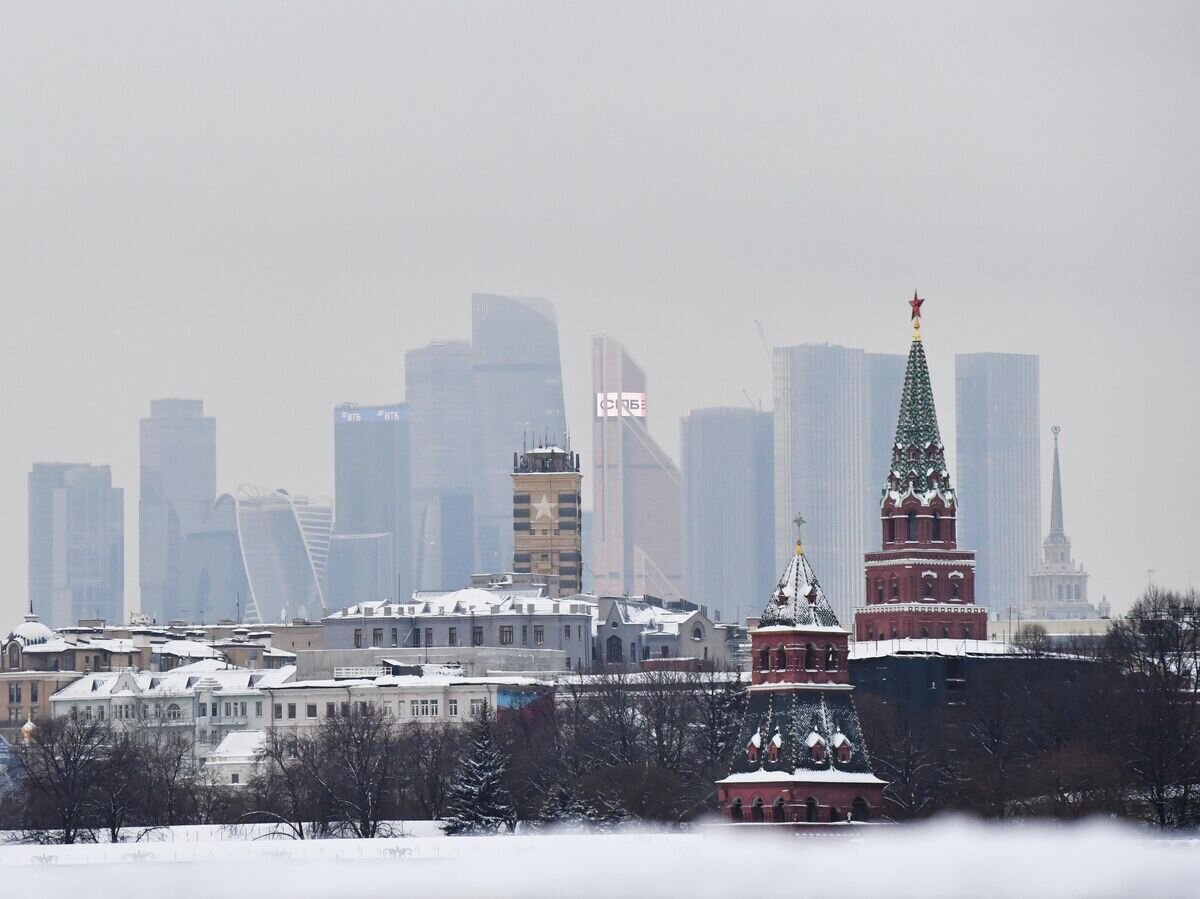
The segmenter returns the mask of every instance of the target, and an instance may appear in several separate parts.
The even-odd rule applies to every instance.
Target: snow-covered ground
[[[953,819],[924,826],[866,828],[851,834],[783,838],[762,827],[705,828],[689,833],[630,831],[599,835],[560,834],[490,837],[416,836],[396,839],[287,842],[244,839],[175,840],[170,842],[57,847],[9,846],[0,848],[0,862],[10,894],[54,897],[83,894],[138,899],[168,893],[172,899],[235,897],[314,899],[447,896],[512,897],[728,897],[754,894],[915,897],[1062,897],[1195,896],[1200,840],[1158,838],[1154,833],[1102,823],[1057,827],[1043,825],[1000,828]]]

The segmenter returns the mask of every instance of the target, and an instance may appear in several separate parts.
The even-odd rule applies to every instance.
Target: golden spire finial
[[[796,550],[796,555],[803,555],[802,532],[802,527],[806,522],[804,518],[799,514],[792,520],[797,529]]]
[[[911,320],[914,328],[913,339],[917,341],[921,340],[920,329],[921,306],[925,300],[919,297],[915,289],[913,298],[909,303],[911,310]]]

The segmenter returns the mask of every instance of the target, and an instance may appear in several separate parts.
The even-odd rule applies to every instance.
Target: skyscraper
[[[582,539],[580,510],[582,478],[579,457],[568,447],[541,446],[515,454],[512,478],[512,514],[514,541],[513,572],[557,576],[559,597],[581,593]]]
[[[772,414],[748,408],[709,408],[693,410],[681,421],[685,579],[687,599],[707,608],[709,617],[719,616],[722,621],[744,623],[746,616],[758,612],[762,597],[770,594],[774,568],[773,465]]]
[[[367,602],[377,602],[392,597],[394,590],[390,579],[394,568],[392,559],[393,541],[391,533],[377,534],[335,534],[330,541],[327,586],[325,593],[327,606],[338,609]]]
[[[249,590],[242,617],[246,623],[275,622],[295,617],[318,619],[327,609],[324,597],[329,548],[333,527],[333,515],[329,500],[291,495],[283,490],[270,491],[250,486],[242,486],[236,498],[236,517],[239,539]]]
[[[181,583],[177,600],[167,619],[157,618],[160,623],[177,620],[187,623],[211,623],[223,620],[242,622],[248,609],[250,594],[238,531],[236,500],[231,494],[224,494],[213,503],[202,526],[187,536],[182,548]]]
[[[81,619],[99,618],[114,624],[124,623],[124,541],[123,490],[112,486],[110,467],[81,464],[34,464],[28,478],[28,506],[29,600],[36,612],[50,628],[71,626]]]
[[[181,588],[183,546],[189,535],[203,528],[216,496],[216,427],[214,418],[204,416],[202,400],[161,399],[151,401],[150,417],[140,420],[139,571],[141,611],[157,620],[184,618]]]
[[[413,591],[411,535],[412,519],[410,492],[410,426],[409,411],[407,405],[365,406],[342,404],[335,409],[335,476],[336,530],[339,535],[390,533],[392,542],[389,598],[405,601]],[[338,572],[338,579],[349,576]]]
[[[474,411],[473,358],[469,342],[449,340],[406,352],[406,401],[410,411],[413,568],[414,587],[419,590],[453,589],[467,584],[474,569],[475,552],[474,493]]]
[[[775,539],[778,566],[785,565],[796,516],[802,515],[814,565],[822,571],[839,620],[849,620],[861,586],[862,554],[876,535],[880,498],[876,472],[889,463],[895,424],[894,413],[903,385],[903,357],[869,354],[860,349],[826,344],[806,344],[774,349]]]
[[[552,305],[547,300],[477,294],[473,296],[472,332],[475,429],[474,434],[475,507],[477,570],[496,573],[510,567],[513,548],[511,474],[511,450],[532,436],[565,439],[566,427],[556,316]]]
[[[959,498],[964,515],[960,534],[961,542],[976,549],[978,567],[976,585],[978,601],[996,615],[1027,608],[1029,597],[1029,576],[1037,569],[1040,534],[1040,504],[1039,364],[1037,355],[980,353],[956,355],[956,422]]]
[[[595,398],[593,429],[593,509],[595,516],[592,567],[596,594],[613,596],[649,594],[669,599],[683,596],[682,477],[673,460],[656,444],[647,427],[646,377],[617,340],[601,335],[593,338],[593,379]]]

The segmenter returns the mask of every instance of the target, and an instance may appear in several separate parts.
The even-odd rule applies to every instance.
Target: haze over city
[[[1043,505],[1048,504],[1049,426],[1062,425],[1068,531],[1091,576],[1091,595],[1124,610],[1149,579],[1186,588],[1193,578],[1187,477],[1199,434],[1195,351],[1200,128],[1195,57],[1200,11],[1185,3],[1141,8],[1089,3],[979,9],[867,4],[845,9],[695,4],[582,8],[558,5],[352,5],[333,18],[316,6],[77,7],[57,19],[31,7],[9,9],[0,43],[0,204],[0,290],[7,315],[0,343],[0,411],[8,424],[0,453],[0,563],[10,575],[0,612],[16,621],[26,600],[26,475],[35,461],[108,463],[125,492],[126,611],[137,609],[138,422],[154,397],[197,396],[217,421],[218,490],[249,482],[311,494],[333,494],[333,405],[404,399],[404,352],[440,337],[469,338],[472,292],[547,297],[557,309],[568,421],[585,458],[583,497],[590,504],[591,336],[604,331],[621,340],[648,375],[649,431],[679,460],[679,419],[695,406],[771,404],[771,370],[756,320],[771,347],[823,341],[902,355],[909,345],[907,298],[916,287],[927,300],[923,330],[953,476],[954,354],[988,350],[1040,355]]]

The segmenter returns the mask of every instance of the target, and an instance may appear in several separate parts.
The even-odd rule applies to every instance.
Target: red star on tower
[[[926,301],[922,298],[919,298],[915,290],[913,298],[909,303],[912,311],[911,320],[916,321],[920,319],[921,313],[921,306]]]

